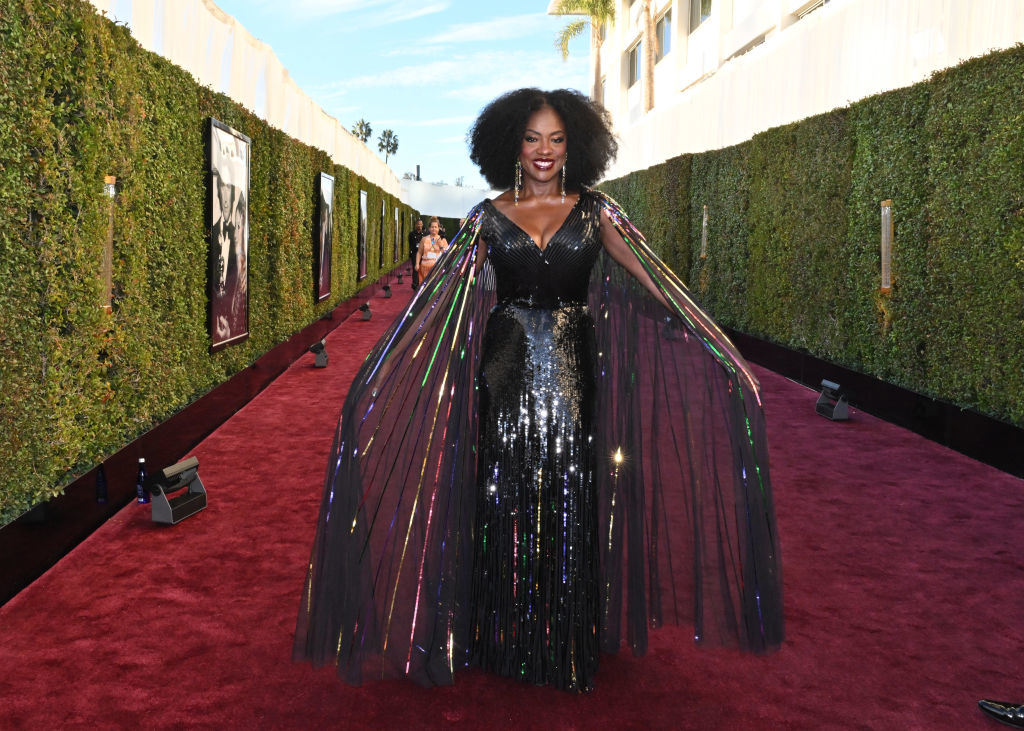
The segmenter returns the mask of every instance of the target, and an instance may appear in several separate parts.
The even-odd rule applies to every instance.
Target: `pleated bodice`
[[[496,272],[498,304],[511,302],[532,307],[553,308],[563,304],[584,304],[587,299],[590,272],[601,250],[599,202],[587,192],[583,192],[560,227],[542,250],[530,236],[488,201],[484,203],[486,215],[482,224],[481,236],[488,246],[488,259]]]

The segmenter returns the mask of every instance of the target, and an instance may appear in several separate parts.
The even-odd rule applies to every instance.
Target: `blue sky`
[[[569,61],[563,61],[553,39],[569,19],[546,15],[548,0],[522,0],[507,2],[488,0],[215,0],[218,6],[241,22],[253,36],[269,44],[295,80],[319,105],[349,129],[361,118],[370,122],[374,133],[368,144],[375,153],[380,132],[390,128],[399,138],[399,151],[387,161],[399,176],[420,165],[422,180],[452,184],[461,177],[465,186],[486,187],[466,151],[465,135],[481,107],[502,92],[524,86],[546,88],[571,87],[588,93],[587,66],[589,31],[572,43]]]

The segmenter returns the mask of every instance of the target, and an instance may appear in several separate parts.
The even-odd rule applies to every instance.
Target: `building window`
[[[695,30],[706,20],[711,16],[712,0],[690,0],[690,19],[689,30],[691,33]]]
[[[627,88],[631,87],[640,80],[642,44],[638,43],[628,51],[628,63]]]
[[[655,28],[656,50],[656,55],[655,62],[659,61],[669,53],[671,49],[671,9],[657,21]]]

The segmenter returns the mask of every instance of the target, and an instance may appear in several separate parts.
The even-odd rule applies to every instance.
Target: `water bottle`
[[[108,495],[107,482],[103,465],[101,464],[98,468],[96,475],[95,496],[97,504],[106,504],[108,500]]]
[[[145,488],[144,484],[146,479],[146,475],[145,458],[141,456],[138,460],[138,471],[136,484],[137,504],[143,504],[150,503],[151,499],[149,493]]]

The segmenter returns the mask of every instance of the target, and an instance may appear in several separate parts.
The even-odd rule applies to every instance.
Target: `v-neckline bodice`
[[[583,198],[582,193],[579,193],[576,201],[572,206],[564,218],[559,226],[552,234],[545,243],[543,247],[527,232],[516,222],[493,203],[493,200],[487,200],[493,210],[529,240],[541,254],[545,253],[551,244],[558,235],[565,227],[572,217]]]

